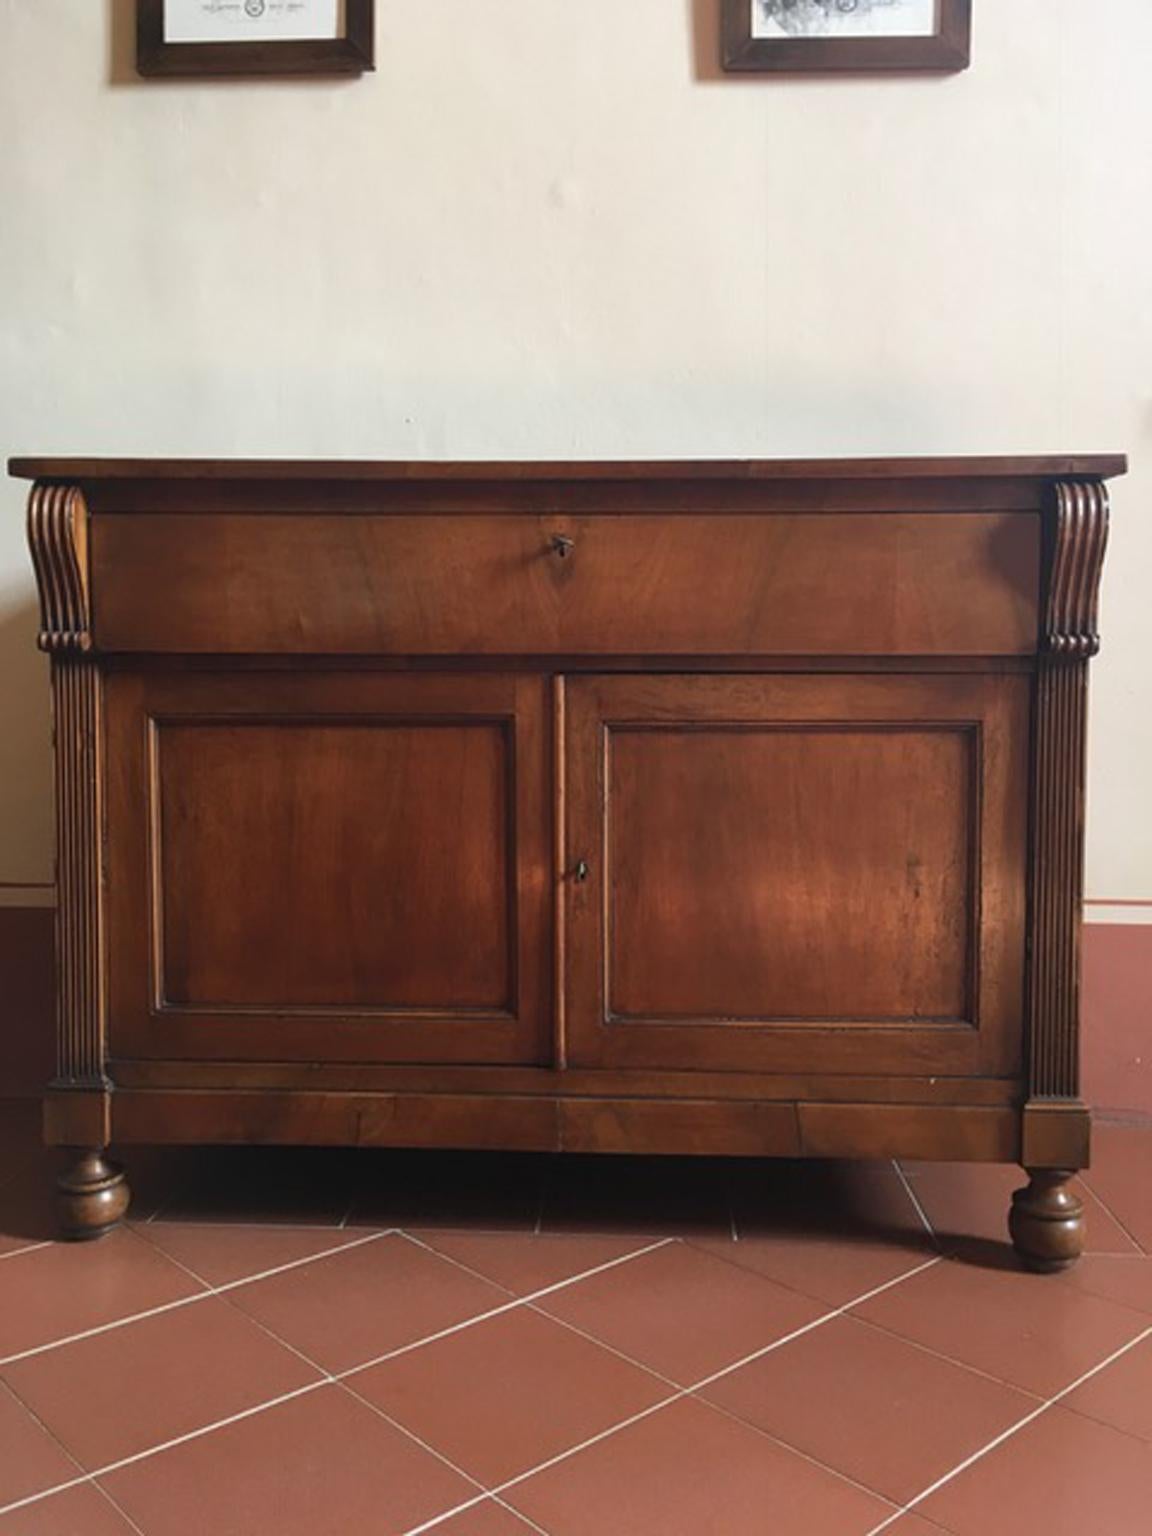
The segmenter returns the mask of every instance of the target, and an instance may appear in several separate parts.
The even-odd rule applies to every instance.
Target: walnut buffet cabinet
[[[1016,1249],[1036,1268],[1064,1266],[1081,1250],[1082,1213],[1068,1180],[1089,1158],[1089,1115],[1078,1093],[1078,981],[1086,674],[1097,645],[1096,609],[1114,457],[886,461],[507,464],[15,460],[11,472],[34,481],[28,519],[54,696],[58,821],[59,1071],[46,1096],[46,1139],[74,1151],[61,1183],[62,1226],[73,1237],[99,1235],[124,1214],[128,1188],[106,1149],[130,1143],[238,1142],[1019,1161],[1030,1173],[1009,1218]]]

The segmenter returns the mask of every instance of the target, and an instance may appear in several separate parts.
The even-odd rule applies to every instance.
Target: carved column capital
[[[1045,516],[1045,592],[1034,702],[1029,1018],[1031,1109],[1025,1120],[1026,1155],[1036,1163],[1052,1157],[1056,1167],[1073,1166],[1086,1158],[1086,1121],[1079,1100],[1079,950],[1082,913],[1086,711],[1088,662],[1099,650],[1098,599],[1108,531],[1109,503],[1105,484],[1095,481],[1056,482]]]
[[[28,538],[39,591],[41,618],[38,646],[48,653],[86,652],[92,647],[89,569],[88,511],[82,491],[78,487],[41,480],[33,485],[28,504]]]
[[[1048,520],[1048,578],[1043,620],[1042,648],[1054,658],[1081,662],[1097,654],[1099,649],[1098,616],[1099,591],[1109,525],[1109,495],[1104,482],[1058,482],[1054,488],[1054,502]]]

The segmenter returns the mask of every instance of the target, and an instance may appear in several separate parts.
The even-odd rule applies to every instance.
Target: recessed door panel
[[[108,793],[110,900],[115,910],[110,975],[113,1045],[119,1055],[291,1060],[534,1061],[548,1050],[550,836],[543,679],[323,675],[259,676],[111,677],[108,725],[117,769]]]
[[[1018,677],[859,677],[588,678],[569,684],[567,863],[588,878],[566,880],[569,1057],[582,1064],[796,1071],[1011,1071],[1018,1055],[1022,1005],[1028,680]]]
[[[183,1008],[374,1008],[512,1013],[515,1003],[514,920],[515,842],[510,812],[513,735],[510,721],[321,721],[155,722],[152,736],[158,819],[158,879],[164,902],[158,949],[160,1006]],[[221,879],[239,860],[242,878]]]

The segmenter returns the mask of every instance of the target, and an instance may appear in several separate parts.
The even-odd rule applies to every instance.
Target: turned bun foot
[[[56,1208],[61,1237],[71,1241],[91,1240],[105,1235],[117,1226],[127,1211],[131,1194],[120,1166],[108,1161],[101,1151],[86,1150],[73,1153],[73,1160],[57,1182]]]
[[[1084,1242],[1083,1204],[1068,1186],[1075,1173],[1063,1170],[1028,1169],[1030,1183],[1013,1194],[1009,1220],[1009,1228],[1014,1248],[1025,1265],[1038,1272],[1056,1272],[1070,1267],[1082,1254]]]

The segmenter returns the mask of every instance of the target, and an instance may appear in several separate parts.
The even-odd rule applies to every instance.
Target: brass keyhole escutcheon
[[[586,859],[579,859],[576,864],[573,871],[573,877],[579,883],[583,883],[588,880],[590,873],[590,866]]]
[[[575,548],[575,541],[569,535],[557,534],[550,539],[550,547],[553,553],[561,560],[567,560],[572,554]]]

